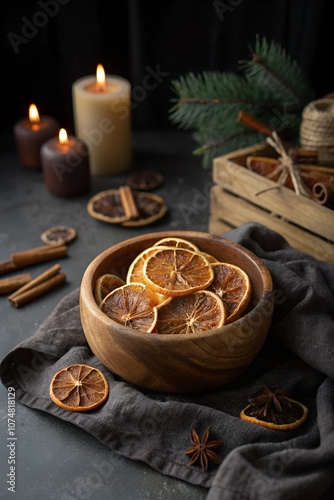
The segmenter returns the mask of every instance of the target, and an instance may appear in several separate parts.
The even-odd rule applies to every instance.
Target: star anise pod
[[[267,386],[263,385],[259,391],[248,398],[250,405],[245,411],[245,414],[260,420],[269,422],[280,425],[293,423],[298,420],[303,416],[304,409],[300,403],[289,398],[283,390],[277,389],[273,392],[269,390]]]
[[[193,429],[190,436],[190,440],[193,446],[184,452],[185,454],[191,457],[190,465],[192,465],[199,461],[201,466],[204,471],[208,471],[209,460],[217,464],[221,464],[221,460],[216,453],[212,451],[212,450],[221,446],[222,442],[217,440],[213,441],[209,441],[210,428],[208,428],[201,439],[199,437],[196,431]]]

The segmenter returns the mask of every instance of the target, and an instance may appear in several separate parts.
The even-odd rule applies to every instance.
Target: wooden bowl
[[[84,273],[81,285],[80,298],[80,309],[82,325],[86,339],[92,351],[107,368],[127,381],[147,389],[172,393],[194,393],[206,391],[222,386],[238,377],[253,361],[263,345],[268,333],[273,313],[273,301],[272,280],[268,270],[262,261],[251,252],[243,247],[220,237],[205,233],[188,231],[169,231],[140,235],[117,244],[104,251],[93,260]],[[204,252],[211,254],[221,261],[237,265],[248,273],[252,284],[252,297],[246,313],[239,319],[218,329],[199,334],[167,335],[140,332],[118,324],[105,315],[94,301],[93,292],[95,281],[101,274],[119,272],[125,276],[128,266],[137,255],[160,239],[174,236],[187,239],[193,242]]]

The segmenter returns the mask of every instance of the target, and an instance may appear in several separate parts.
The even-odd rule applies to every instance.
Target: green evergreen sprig
[[[252,59],[248,61],[242,61],[239,67],[245,70],[245,78],[260,89],[271,89],[271,93],[276,102],[282,104],[286,110],[294,110],[298,112],[302,108],[308,103],[312,96],[312,90],[309,84],[305,78],[301,69],[295,60],[277,43],[273,41],[269,44],[265,37],[261,40],[257,36],[254,50],[252,50]]]
[[[262,134],[253,130],[238,121],[238,115],[241,110],[253,115],[275,130],[284,130],[289,132],[291,138],[298,137],[302,111],[304,107],[313,97],[311,88],[298,65],[280,45],[274,42],[268,43],[265,37],[261,40],[257,37],[251,60],[241,62],[240,67],[244,72],[242,76],[229,72],[212,72],[206,71],[197,75],[191,72],[172,82],[173,88],[177,96],[170,111],[170,120],[180,128],[194,131],[193,138],[199,145],[193,153],[203,155],[203,166],[209,167],[214,157],[242,147],[248,146],[264,139]]]

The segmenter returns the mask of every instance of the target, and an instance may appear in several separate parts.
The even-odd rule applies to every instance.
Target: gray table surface
[[[0,350],[1,359],[21,341],[31,336],[63,297],[80,285],[81,278],[87,266],[101,251],[118,242],[136,235],[154,231],[190,229],[207,232],[209,212],[209,190],[212,183],[211,172],[202,168],[201,159],[192,155],[192,151],[196,145],[186,133],[172,130],[159,132],[142,132],[134,134],[134,164],[130,171],[120,176],[93,178],[90,194],[75,198],[57,198],[49,194],[44,185],[42,172],[25,169],[17,162],[15,150],[10,143],[0,155],[0,260],[8,259],[10,253],[42,245],[40,234],[51,226],[68,225],[77,229],[78,237],[69,247],[68,256],[60,261],[63,270],[67,276],[67,284],[17,309],[9,304],[4,296],[0,297]],[[17,402],[16,407],[16,499],[63,500],[83,499],[142,500],[176,500],[205,499],[207,490],[163,475],[144,464],[121,457],[79,428],[40,411],[33,410]],[[169,207],[168,215],[157,224],[137,229],[120,227],[95,220],[88,215],[86,205],[89,198],[98,191],[123,185],[129,173],[139,169],[155,169],[165,176],[165,184],[155,192],[164,197]],[[13,494],[7,490],[8,457],[7,438],[7,390],[0,384],[0,499],[13,498]],[[34,277],[49,267],[49,262],[28,268]]]

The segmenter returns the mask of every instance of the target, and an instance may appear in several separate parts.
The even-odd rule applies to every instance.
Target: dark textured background
[[[119,74],[129,79],[133,87],[143,86],[148,67],[154,70],[158,67],[165,75],[154,89],[137,91],[137,101],[133,111],[134,129],[172,127],[168,120],[168,111],[173,94],[170,89],[170,81],[189,71],[200,72],[204,70],[237,71],[239,59],[249,58],[249,45],[254,44],[256,34],[264,35],[281,43],[298,62],[315,88],[315,98],[334,90],[334,82],[330,66],[334,49],[332,23],[334,8],[332,0],[172,0],[161,2],[150,0],[123,0],[106,2],[101,0],[48,0],[30,1],[18,0],[3,4],[1,13],[2,81],[6,88],[2,93],[1,133],[8,132],[18,119],[26,115],[29,104],[35,101],[41,113],[55,116],[69,129],[73,128],[72,115],[71,84],[79,77],[94,73],[98,62],[104,65],[107,73]],[[34,24],[26,36],[27,19]],[[44,14],[48,8],[58,12],[53,15]]]

